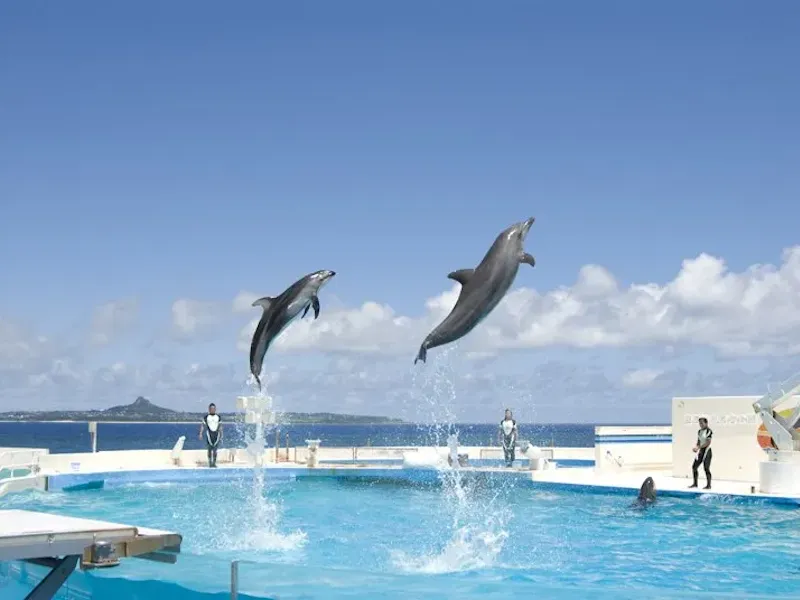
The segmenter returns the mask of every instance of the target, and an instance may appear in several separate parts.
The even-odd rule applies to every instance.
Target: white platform
[[[657,491],[681,492],[685,494],[714,496],[719,495],[745,496],[761,498],[778,497],[774,495],[758,492],[758,481],[747,482],[716,480],[712,481],[712,490],[704,490],[705,478],[701,471],[699,479],[699,488],[689,489],[690,479],[671,476],[671,469],[654,469],[616,474],[597,473],[594,469],[584,468],[570,468],[547,471],[532,471],[531,476],[534,482],[551,483],[580,486],[589,486],[600,489],[605,488],[620,488],[629,489],[633,495],[638,490],[646,476],[653,476]],[[786,494],[779,496],[800,504],[800,495]]]
[[[761,462],[759,466],[759,479],[760,491],[764,493],[796,496],[800,496],[800,452],[792,451],[777,451],[770,453],[769,460]]]
[[[144,555],[166,549],[175,552],[179,551],[182,540],[181,534],[121,524],[22,510],[0,510],[0,561],[22,560],[73,555],[83,555],[85,550],[99,540],[115,544],[119,557]]]

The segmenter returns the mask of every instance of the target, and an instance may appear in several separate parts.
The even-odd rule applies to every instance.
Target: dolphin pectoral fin
[[[520,259],[520,263],[528,264],[533,267],[535,266],[535,261],[534,257],[530,254],[526,252],[521,255]]]
[[[305,317],[308,312],[311,306],[310,302],[305,308],[303,313],[301,317],[301,319]]]
[[[314,313],[314,318],[317,319],[319,315],[320,311],[320,305],[319,300],[317,296],[314,296],[311,301],[311,306],[313,307]]]
[[[252,304],[253,307],[260,306],[266,311],[270,308],[272,302],[273,302],[274,298],[270,297],[262,297],[262,298],[255,300]]]
[[[465,286],[474,273],[474,269],[468,268],[470,269],[462,269],[449,273],[447,277],[459,283],[463,286]]]

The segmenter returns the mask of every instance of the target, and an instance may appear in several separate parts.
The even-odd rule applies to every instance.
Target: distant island
[[[199,422],[206,413],[177,411],[161,407],[140,396],[131,404],[113,407],[103,410],[75,411],[12,411],[0,413],[0,421],[18,421],[23,422],[40,421],[73,421],[170,423],[179,422]],[[330,413],[311,413],[275,412],[281,422],[292,424],[401,424],[406,422],[400,419],[376,416],[354,415]],[[220,413],[223,419],[230,421],[242,418],[242,413]]]

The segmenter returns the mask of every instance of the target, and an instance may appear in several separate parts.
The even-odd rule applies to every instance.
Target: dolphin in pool
[[[527,235],[535,219],[531,218],[512,225],[500,233],[487,253],[477,267],[457,270],[447,274],[449,278],[461,284],[461,292],[454,307],[450,313],[424,340],[414,361],[426,362],[427,350],[453,342],[463,337],[491,313],[514,283],[521,262],[535,267],[535,258],[524,250],[523,245]]]
[[[302,319],[312,307],[314,312],[314,319],[318,318],[320,310],[318,294],[321,287],[337,274],[333,270],[320,270],[305,276],[294,283],[277,297],[263,297],[253,302],[252,306],[260,306],[264,309],[262,315],[253,335],[250,352],[250,369],[261,390],[260,374],[265,355],[271,344],[290,323],[296,317],[302,312]]]
[[[635,505],[642,507],[645,507],[656,502],[656,490],[654,481],[652,477],[647,477],[643,482],[640,488],[638,496]]]

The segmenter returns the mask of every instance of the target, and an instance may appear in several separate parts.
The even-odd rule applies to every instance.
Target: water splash
[[[276,427],[272,403],[273,399],[267,391],[266,377],[261,388],[256,394],[245,399],[245,429],[244,436],[245,448],[253,464],[252,488],[245,509],[227,516],[233,521],[229,531],[237,533],[222,540],[226,548],[232,550],[264,550],[287,551],[299,549],[306,544],[307,536],[301,529],[284,535],[279,530],[282,507],[280,501],[268,497],[269,490],[264,475],[263,460],[267,445],[267,435]],[[249,423],[256,425],[254,435],[250,435],[246,428]]]
[[[402,551],[394,551],[392,557],[394,565],[402,571],[413,573],[436,574],[448,573],[493,567],[497,556],[500,552],[509,533],[502,529],[492,532],[483,527],[465,526],[456,530],[453,536],[447,543],[440,553],[415,557],[409,555]]]
[[[413,368],[412,373],[412,397],[421,421],[430,423],[429,432],[433,445],[440,446],[444,444],[446,436],[456,432],[453,424],[456,420],[454,411],[457,395],[455,383],[456,376],[451,359],[457,348],[457,343],[445,347],[425,365],[423,369]]]
[[[260,472],[263,462],[263,455],[266,448],[267,433],[275,427],[275,421],[273,407],[273,399],[267,391],[269,380],[266,376],[260,388],[255,395],[244,397],[245,420],[244,441],[247,454],[253,462],[256,471]],[[255,424],[254,435],[250,435],[246,424]],[[249,382],[254,383],[252,375]]]
[[[444,468],[440,469],[441,489],[439,513],[445,518],[447,525],[426,551],[416,557],[402,550],[393,551],[391,557],[395,567],[407,572],[434,574],[464,571],[493,567],[509,536],[509,526],[513,513],[503,497],[504,489],[493,485],[487,487],[458,467],[456,461],[455,468]]]
[[[416,557],[403,550],[392,550],[391,557],[394,566],[402,571],[421,573],[441,573],[463,571],[491,567],[504,547],[512,512],[500,497],[502,489],[477,485],[477,480],[459,467],[457,457],[458,430],[456,426],[455,409],[457,399],[456,376],[451,359],[456,345],[445,347],[429,364],[427,369],[415,371],[412,377],[418,407],[428,418],[430,443],[436,447],[448,445],[452,465],[440,468],[439,475],[441,484],[440,513],[447,517],[446,526],[431,543],[429,549]]]
[[[283,512],[282,502],[278,499],[266,497],[265,493],[263,475],[259,470],[254,470],[254,480],[252,490],[244,506],[225,515],[226,525],[218,540],[221,550],[234,551],[263,551],[288,552],[302,549],[307,541],[307,534],[299,529],[292,532],[286,533],[280,531],[281,519]]]

